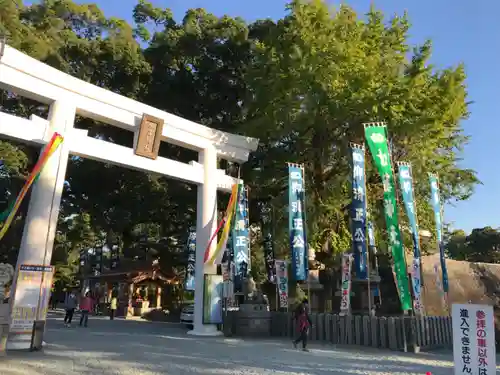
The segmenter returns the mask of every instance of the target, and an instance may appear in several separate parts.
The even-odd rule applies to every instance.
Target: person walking
[[[308,300],[304,298],[304,300],[298,307],[296,311],[296,315],[295,316],[297,324],[297,328],[299,335],[297,339],[293,341],[294,348],[297,348],[298,343],[302,342],[302,351],[309,351],[307,348],[307,341],[308,337],[309,329],[312,325],[312,323],[308,313]]]
[[[116,313],[118,302],[117,297],[114,295],[113,295],[110,302],[110,320],[114,320],[115,315]]]
[[[89,292],[87,292],[80,302],[81,317],[80,318],[80,328],[82,325],[87,328],[88,324],[89,313],[92,311],[94,302]]]
[[[56,310],[59,302],[59,297],[60,297],[59,293],[54,292],[51,296],[52,297],[51,306],[52,310]]]
[[[74,291],[71,291],[69,295],[66,298],[65,303],[65,307],[66,315],[65,313],[64,323],[66,327],[70,327],[74,313],[78,303],[76,295]]]

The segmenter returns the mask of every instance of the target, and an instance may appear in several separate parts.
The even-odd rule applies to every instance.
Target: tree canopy
[[[177,21],[170,10],[155,7],[145,0],[139,0],[132,13],[133,23],[107,16],[94,4],[78,4],[70,0],[47,0],[24,6],[21,1],[0,0],[0,33],[6,34],[10,45],[64,72],[107,89],[214,128],[260,138],[260,148],[242,168],[242,177],[250,187],[251,223],[258,223],[258,202],[270,199],[275,210],[278,257],[288,257],[286,213],[286,162],[304,163],[306,169],[309,239],[321,262],[332,265],[335,255],[350,248],[349,219],[349,142],[363,143],[363,122],[386,121],[391,137],[393,159],[412,163],[420,228],[434,228],[429,201],[428,172],[438,172],[445,201],[468,199],[478,181],[475,172],[460,166],[460,153],[468,139],[460,124],[469,115],[464,67],[460,64],[440,69],[429,64],[432,47],[431,40],[415,47],[408,42],[410,23],[406,14],[387,19],[373,6],[366,15],[359,15],[346,5],[333,9],[320,0],[290,2],[285,17],[278,20],[259,20],[249,24],[239,18],[219,17],[202,9],[189,9],[181,21]],[[132,258],[140,240],[146,236],[163,260],[183,268],[182,248],[189,228],[195,221],[196,194],[194,187],[151,174],[141,173],[74,157],[69,165],[53,262],[66,266],[66,276],[71,275],[78,261],[76,255],[82,248],[93,246],[100,236],[117,238],[125,254]],[[0,157],[4,162],[3,195],[16,195],[37,155],[37,150],[1,140]],[[88,135],[124,145],[132,146],[132,134],[85,118],[77,118],[76,127],[90,130]],[[34,113],[46,115],[47,107],[3,91],[0,97],[0,110],[22,116]],[[377,236],[382,245],[381,181],[369,164],[367,174],[370,212],[377,226]],[[14,226],[0,245],[1,254],[12,263],[22,232],[23,207]],[[197,159],[194,152],[163,143],[159,154],[184,162]],[[258,279],[263,275],[262,250],[257,240],[253,247],[253,272]],[[222,161],[221,166],[234,174],[238,166]],[[221,208],[228,198],[221,197]]]
[[[456,260],[463,260],[472,262],[497,263],[500,261],[500,231],[491,227],[485,227],[483,228],[476,228],[468,235],[462,230],[456,230],[451,232],[447,241],[446,247],[446,251],[449,257]]]

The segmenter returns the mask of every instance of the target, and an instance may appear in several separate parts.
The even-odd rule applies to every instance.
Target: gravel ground
[[[233,338],[199,338],[186,335],[186,329],[176,324],[155,323],[119,320],[111,321],[100,318],[92,318],[87,329],[76,327],[67,329],[62,326],[62,317],[51,317],[45,339],[48,344],[44,351],[36,353],[20,352],[9,352],[8,356],[0,359],[0,375],[98,375],[217,374],[253,375],[258,374],[309,374],[313,375],[334,374],[424,374],[429,371],[434,375],[448,375],[453,373],[451,353],[410,355],[376,350],[362,350],[351,348],[336,348],[332,346],[311,345],[309,354],[295,350],[290,343],[281,341],[244,340]]]

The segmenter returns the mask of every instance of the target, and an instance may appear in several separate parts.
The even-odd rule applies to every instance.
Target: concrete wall
[[[471,303],[491,305],[500,307],[500,264],[474,263],[464,261],[446,260],[449,279],[449,294],[450,304],[455,303]],[[435,263],[439,263],[439,254],[426,256],[422,259],[424,278],[424,304],[427,315],[436,316],[443,316],[447,315],[442,303],[442,298],[436,283],[436,278],[433,267]]]

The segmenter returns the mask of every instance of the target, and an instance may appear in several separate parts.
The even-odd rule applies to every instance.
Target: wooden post
[[[162,308],[162,300],[161,296],[162,290],[161,286],[157,286],[156,291],[156,308]]]

